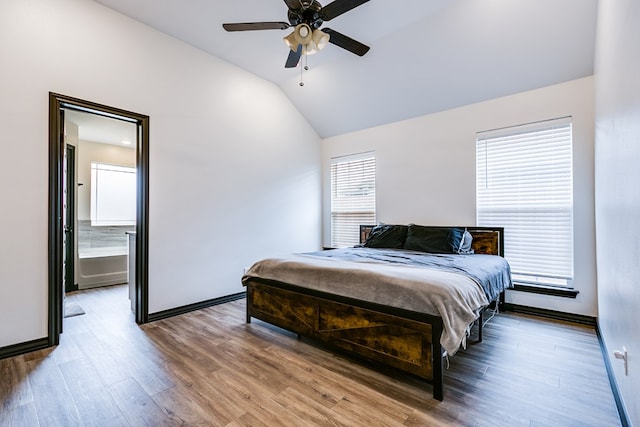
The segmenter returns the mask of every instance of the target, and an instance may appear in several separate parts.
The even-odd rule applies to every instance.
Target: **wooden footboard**
[[[278,282],[253,279],[246,282],[247,290],[247,322],[254,317],[307,337],[326,343],[355,355],[416,375],[433,385],[434,399],[443,400],[442,349],[440,343],[442,324],[440,317],[406,311],[361,301],[313,291]]]

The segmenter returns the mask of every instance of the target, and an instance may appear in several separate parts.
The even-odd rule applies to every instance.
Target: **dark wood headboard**
[[[448,228],[452,227],[465,228],[470,232],[473,238],[472,247],[476,254],[487,254],[504,256],[504,227],[498,227],[464,226],[444,226],[441,228]],[[360,243],[364,243],[375,225],[360,225]]]

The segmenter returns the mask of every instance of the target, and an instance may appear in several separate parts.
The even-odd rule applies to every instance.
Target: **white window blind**
[[[477,163],[477,225],[482,226],[503,226],[505,230],[505,258],[510,262],[514,281],[528,284],[572,287],[573,271],[572,125],[570,117],[491,131],[478,133],[476,143]]]
[[[352,246],[359,243],[359,225],[364,224],[375,224],[376,217],[375,208],[375,158],[372,152],[359,155],[331,159],[331,246],[336,247]]]

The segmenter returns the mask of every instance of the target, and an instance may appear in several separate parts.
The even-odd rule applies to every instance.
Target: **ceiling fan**
[[[294,31],[283,39],[290,49],[288,57],[285,64],[285,68],[293,68],[297,66],[302,55],[309,55],[315,53],[325,47],[327,43],[331,43],[357,55],[362,56],[368,52],[369,47],[339,32],[329,28],[319,29],[323,22],[331,20],[369,1],[370,0],[335,0],[324,7],[316,0],[283,0],[288,8],[288,22],[224,23],[223,27],[227,32],[277,29],[284,30],[294,26]]]

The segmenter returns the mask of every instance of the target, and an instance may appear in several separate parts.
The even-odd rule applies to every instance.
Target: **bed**
[[[452,355],[464,344],[470,327],[475,321],[478,325],[478,339],[482,339],[482,311],[490,304],[498,305],[504,302],[504,290],[512,286],[508,264],[503,257],[503,228],[479,227],[426,227],[413,224],[405,225],[361,225],[361,244],[353,248],[333,249],[266,259],[256,262],[243,276],[242,281],[247,290],[247,323],[256,318],[368,360],[398,369],[421,378],[432,385],[434,399],[443,400],[443,355]]]

